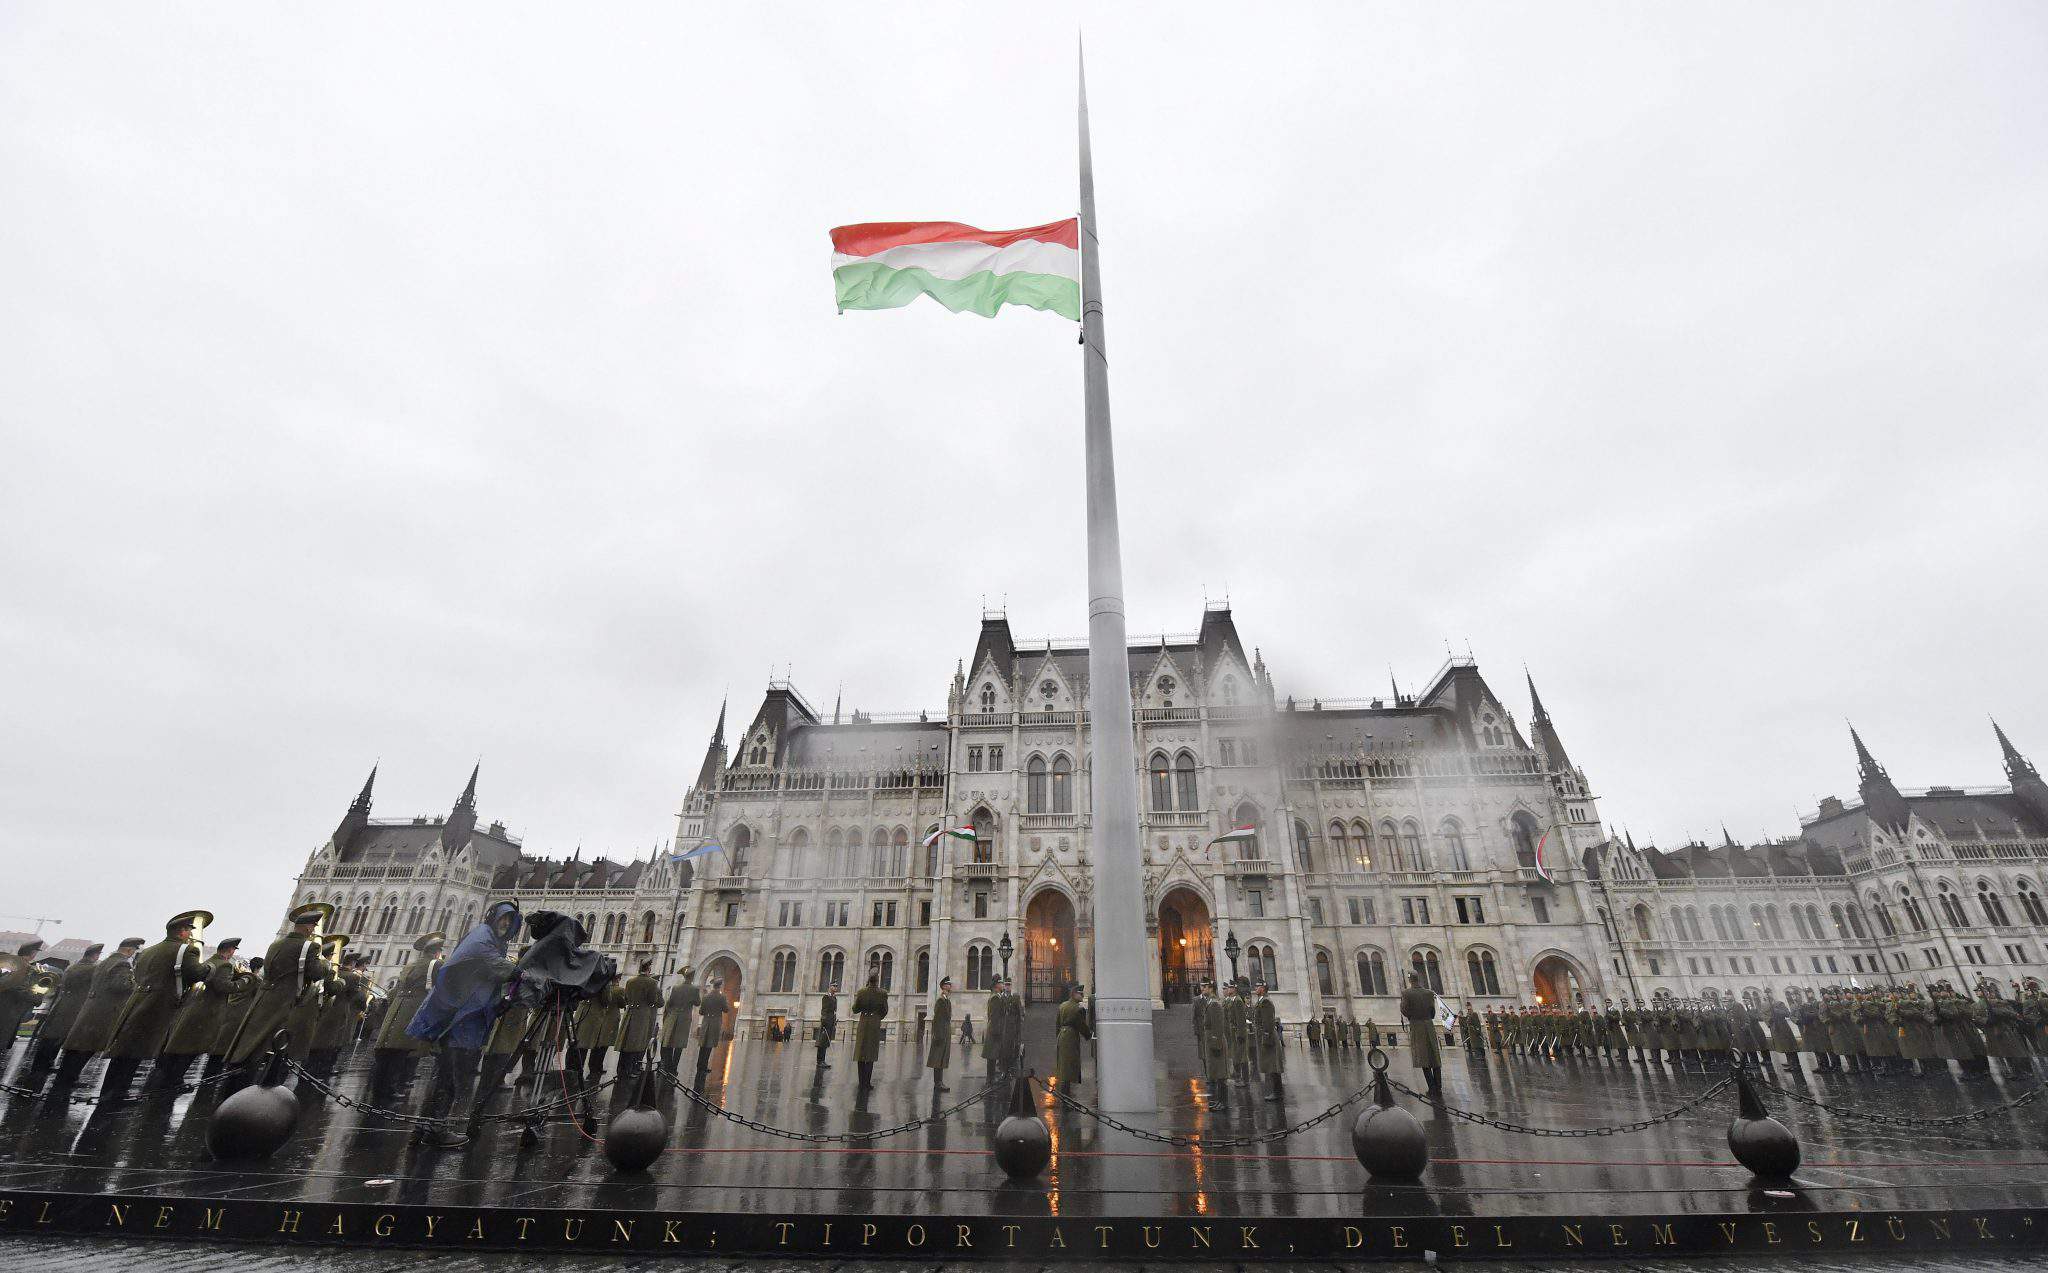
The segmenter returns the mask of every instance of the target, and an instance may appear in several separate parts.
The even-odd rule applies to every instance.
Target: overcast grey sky
[[[2048,764],[2042,477],[2048,461],[2048,10],[2029,4],[726,6],[102,5],[11,3],[0,9],[0,632],[6,727],[0,735],[0,911],[63,917],[57,936],[145,935],[188,905],[216,910],[220,935],[271,931],[294,873],[380,758],[379,817],[445,811],[479,754],[481,805],[539,852],[640,853],[670,834],[725,685],[745,713],[778,663],[817,701],[938,711],[988,594],[1023,636],[1084,634],[1079,366],[1070,325],[1026,310],[989,322],[934,307],[834,316],[827,227],[890,218],[1033,225],[1073,211],[1073,31],[1087,24],[1131,629],[1185,631],[1225,588],[1285,694],[1347,696],[1418,683],[1464,643],[1524,720],[1524,660],[1612,823],[1670,844],[1725,823],[1744,839],[1796,830],[1795,811],[1855,786],[1847,715],[1904,785],[2001,779],[1986,712]]]

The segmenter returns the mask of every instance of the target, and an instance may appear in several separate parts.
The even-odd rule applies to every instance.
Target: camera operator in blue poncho
[[[464,935],[437,975],[431,991],[406,1028],[406,1035],[435,1045],[437,1059],[434,1086],[423,1114],[430,1118],[445,1119],[470,1103],[487,1037],[503,1003],[505,983],[515,975],[516,965],[507,957],[508,943],[522,923],[517,904],[501,900],[488,909],[482,921]],[[414,1131],[414,1142],[454,1149],[468,1143],[464,1136],[422,1126]]]

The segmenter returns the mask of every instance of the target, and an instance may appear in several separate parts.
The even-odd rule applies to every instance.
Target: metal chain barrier
[[[1333,1118],[1371,1093],[1373,1084],[1369,1084],[1315,1115],[1291,1127],[1260,1134],[1227,1138],[1208,1137],[1197,1134],[1175,1135],[1163,1134],[1132,1126],[1063,1093],[1033,1075],[1029,1080],[1063,1106],[1113,1129],[1145,1141],[1181,1148],[1211,1149],[1251,1147],[1273,1143],[1309,1130]]]
[[[54,1085],[47,1094],[40,1089],[8,1083],[0,1083],[0,1093],[27,1100],[35,1100],[57,1095]],[[194,1094],[243,1070],[243,1066],[226,1067],[211,1076],[203,1077],[190,1085],[189,1089],[180,1091],[177,1095]],[[97,1106],[104,1103],[100,1095],[73,1093],[67,1093],[65,1099],[70,1105]]]
[[[1950,1127],[1981,1121],[2000,1113],[2028,1106],[2043,1095],[2043,1087],[2038,1084],[2014,1098],[1999,1105],[1984,1107],[1960,1114],[1940,1117],[1894,1115],[1840,1108],[1800,1092],[1782,1086],[1773,1077],[1758,1076],[1769,1090],[1792,1101],[1824,1112],[1833,1117],[1897,1127],[1918,1128]]]
[[[421,1127],[443,1128],[468,1124],[469,1116],[453,1114],[443,1119],[379,1107],[369,1102],[348,1096],[332,1085],[314,1076],[299,1062],[286,1058],[285,1067],[299,1078],[301,1084],[310,1087],[339,1107],[356,1110],[368,1116]],[[615,1075],[542,1105],[483,1116],[479,1121],[489,1123],[525,1123],[542,1118],[611,1087],[619,1081]]]
[[[659,1071],[662,1080],[699,1108],[726,1120],[771,1137],[812,1144],[861,1144],[901,1135],[943,1122],[956,1113],[995,1097],[1004,1083],[998,1081],[946,1108],[924,1117],[892,1127],[868,1132],[826,1133],[807,1133],[781,1128],[734,1113],[711,1101],[671,1072]]]
[[[1544,1128],[1518,1124],[1450,1106],[1440,1098],[1415,1090],[1396,1080],[1389,1079],[1389,1085],[1416,1100],[1453,1118],[1511,1133],[1540,1137],[1561,1138],[1589,1138],[1635,1133],[1675,1120],[1729,1089],[1734,1084],[1734,1078],[1724,1078],[1683,1104],[1668,1111],[1629,1123],[1591,1128]]]

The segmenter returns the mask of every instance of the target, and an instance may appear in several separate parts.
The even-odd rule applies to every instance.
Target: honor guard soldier
[[[826,989],[821,999],[819,1020],[814,1032],[815,1042],[815,1068],[820,1071],[831,1066],[825,1058],[829,1046],[836,1036],[838,1020],[838,1001],[839,983],[833,982]],[[991,1022],[991,1035],[994,1028]]]
[[[607,1052],[616,1042],[624,1009],[624,995],[622,986],[613,981],[599,995],[582,1000],[578,1010],[574,1035],[575,1047],[570,1056],[572,1070],[577,1069],[579,1060],[585,1064],[588,1081],[595,1082],[602,1077]]]
[[[991,999],[989,1010],[989,1028],[985,1046],[991,1079],[997,1075],[1014,1075],[1020,1070],[1023,1047],[1024,1006],[1020,997],[1015,993],[1012,980],[1005,975],[997,981],[997,992]]]
[[[165,939],[141,951],[135,959],[134,986],[116,1024],[107,1051],[109,1063],[100,1093],[102,1101],[126,1099],[130,1082],[144,1060],[154,1059],[189,991],[203,983],[208,973],[200,953],[199,935],[214,917],[206,911],[187,911],[165,922]]]
[[[229,998],[237,987],[240,974],[234,959],[242,939],[230,938],[220,942],[205,963],[206,974],[203,984],[185,997],[146,1087],[188,1091],[184,1080],[195,1058],[211,1050],[227,1013]]]
[[[1311,1050],[1320,1050],[1323,1034],[1321,1018],[1311,1015],[1307,1021],[1305,1031],[1308,1045]]]
[[[1769,1044],[1770,1050],[1779,1055],[1784,1071],[1794,1073],[1802,1072],[1797,1060],[1799,1048],[1792,1024],[1792,1011],[1770,991],[1766,991]]]
[[[952,1041],[951,1034],[952,1006],[950,997],[952,983],[949,976],[940,978],[937,997],[932,1007],[930,1023],[931,1029],[925,1065],[933,1071],[933,1095],[948,1090],[944,1080],[949,1061]]]
[[[1284,1056],[1284,1038],[1276,1007],[1267,996],[1267,989],[1263,981],[1254,985],[1255,1004],[1251,1022],[1251,1041],[1257,1071],[1269,1080],[1270,1089],[1264,1100],[1277,1102],[1282,1099]]]
[[[659,1046],[661,1065],[673,1076],[677,1077],[681,1054],[687,1045],[696,1010],[703,993],[694,982],[694,969],[686,965],[682,970],[680,983],[669,991],[664,1008]]]
[[[54,1068],[63,1049],[65,1038],[83,1011],[90,997],[93,981],[99,969],[104,944],[96,943],[87,947],[77,962],[66,968],[57,985],[56,998],[44,1015],[37,1030],[29,1073],[38,1077]]]
[[[662,1001],[660,986],[652,974],[652,960],[642,960],[636,975],[628,980],[623,988],[624,1016],[617,1044],[619,1055],[618,1075],[623,1082],[637,1076],[645,1062],[647,1052],[657,1038],[658,1016]]]
[[[61,1087],[76,1083],[85,1065],[111,1042],[115,1024],[134,987],[134,961],[137,953],[146,943],[146,938],[128,938],[120,943],[113,958],[103,960],[95,974],[88,1000],[64,1039],[56,1083]]]
[[[21,1026],[37,1003],[54,987],[54,980],[47,969],[38,968],[34,961],[45,945],[39,938],[20,945],[13,958],[0,958],[0,1063],[4,1060],[18,1038]]]
[[[320,930],[334,912],[328,903],[308,903],[293,909],[287,916],[292,929],[271,943],[264,956],[263,983],[228,1052],[228,1062],[243,1069],[225,1082],[235,1088],[249,1084],[259,1057],[266,1053],[277,1030],[285,1029],[302,998],[315,997],[331,970],[322,952]]]
[[[701,1025],[693,1086],[701,1088],[708,1071],[712,1054],[724,1039],[725,1018],[734,1007],[722,990],[722,978],[711,978],[698,1008]]]
[[[405,1030],[428,995],[435,974],[441,964],[447,936],[438,930],[416,937],[412,947],[415,957],[400,971],[374,1041],[370,1088],[371,1104],[390,1108],[411,1086],[419,1060],[430,1048],[426,1043],[408,1035]]]
[[[888,995],[879,988],[879,976],[871,973],[862,988],[854,997],[851,1009],[856,1018],[855,1043],[858,1080],[857,1089],[864,1090],[871,1088],[874,1065],[878,1058],[882,1032],[882,1022],[888,1011]]]
[[[1244,999],[1242,982],[1233,979],[1227,986],[1220,1003],[1232,1077],[1241,1085],[1250,1085],[1250,1010]]]
[[[1198,1051],[1203,1070],[1205,1093],[1210,1103],[1219,1109],[1228,1106],[1228,1045],[1223,1023],[1221,1003],[1216,996],[1214,979],[1203,978],[1194,1005],[1194,1019]]]
[[[1427,1090],[1433,1094],[1441,1093],[1441,1052],[1435,1026],[1437,1014],[1437,997],[1434,991],[1425,986],[1419,974],[1410,973],[1408,987],[1400,997],[1400,1009],[1408,1030],[1411,1060],[1425,1078]]]
[[[1054,1076],[1060,1090],[1070,1096],[1075,1095],[1082,1080],[1082,1040],[1092,1037],[1092,1027],[1085,1001],[1085,985],[1074,983],[1069,998],[1059,1006],[1056,1016],[1056,1036]]]

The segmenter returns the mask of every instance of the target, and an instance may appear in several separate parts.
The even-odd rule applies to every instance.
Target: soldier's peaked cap
[[[220,941],[216,946],[216,953],[237,949],[243,940],[238,937],[232,937]]]
[[[330,904],[322,902],[313,902],[303,904],[291,910],[287,916],[293,925],[323,923],[334,914],[334,907]]]
[[[118,950],[129,950],[138,949],[147,944],[147,938],[132,937],[123,940],[119,945]]]
[[[89,958],[102,953],[105,948],[104,943],[94,943],[85,948],[81,954],[81,958]]]
[[[28,957],[33,955],[44,947],[45,943],[38,938],[21,944],[16,953],[22,957]]]
[[[413,950],[423,953],[446,943],[446,934],[440,931],[435,931],[424,934],[415,940]]]
[[[166,930],[189,926],[202,929],[212,924],[215,918],[211,912],[203,910],[193,910],[177,914],[166,922]]]

